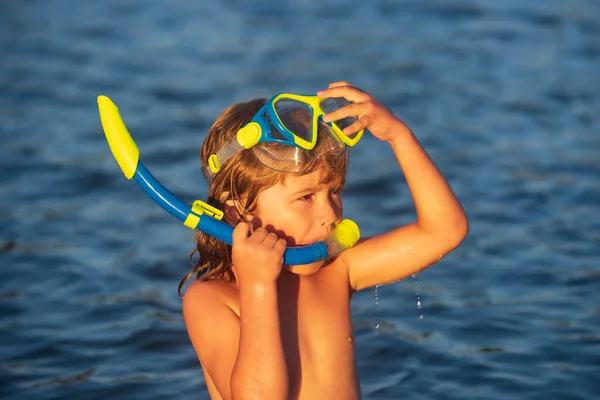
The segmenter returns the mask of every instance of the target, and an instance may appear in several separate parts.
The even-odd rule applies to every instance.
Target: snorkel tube
[[[214,207],[199,200],[195,201],[191,207],[178,198],[161,184],[148,170],[140,159],[139,150],[127,129],[121,117],[117,107],[108,97],[100,95],[98,99],[99,112],[104,132],[112,152],[126,178],[134,180],[152,200],[173,216],[182,221],[185,226],[202,231],[230,245],[232,244],[232,235],[234,227],[222,221],[223,212]],[[333,231],[323,240],[306,246],[288,247],[284,254],[284,265],[296,265],[307,264],[328,259],[336,256],[356,243],[360,236],[359,228],[353,221],[346,219],[339,223]]]

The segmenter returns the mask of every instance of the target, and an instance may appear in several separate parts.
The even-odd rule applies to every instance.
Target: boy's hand
[[[272,284],[276,283],[282,268],[283,262],[283,257],[287,244],[285,240],[277,237],[274,233],[269,233],[265,228],[259,228],[252,232],[252,224],[247,222],[240,222],[235,228],[233,232],[232,259],[237,274],[238,282],[246,284]]]
[[[389,141],[399,135],[403,135],[410,132],[409,128],[394,114],[387,108],[367,93],[355,87],[344,81],[331,83],[327,89],[316,93],[320,98],[344,98],[349,101],[353,102],[353,104],[346,106],[324,116],[323,119],[326,122],[336,121],[348,117],[353,117],[359,119],[353,124],[343,130],[346,135],[350,135],[357,132],[362,129],[368,129],[377,139]]]

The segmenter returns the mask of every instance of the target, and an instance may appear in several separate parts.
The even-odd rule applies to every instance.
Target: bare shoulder
[[[196,280],[189,285],[184,294],[182,306],[183,308],[184,316],[190,315],[197,315],[222,311],[229,309],[234,311],[238,309],[237,302],[237,293],[234,287],[222,281],[216,280],[210,280],[204,281]]]
[[[206,341],[207,337],[211,337],[218,328],[224,326],[234,327],[239,324],[239,307],[237,304],[237,293],[234,287],[224,282],[215,280],[203,281],[198,280],[191,283],[186,290],[183,299],[182,308],[186,327],[191,340],[198,353],[200,349],[199,345]]]
[[[189,285],[185,291],[184,296],[184,303],[188,300],[192,301],[199,300],[209,300],[215,297],[215,296],[219,297],[228,290],[228,284],[222,281],[218,280],[208,280],[204,281],[200,280],[195,280]]]

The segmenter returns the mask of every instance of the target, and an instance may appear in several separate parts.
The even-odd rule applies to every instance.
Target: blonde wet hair
[[[258,196],[261,192],[278,183],[282,182],[291,174],[307,174],[324,167],[330,169],[326,183],[341,189],[345,182],[348,161],[347,152],[341,157],[339,153],[328,152],[306,164],[298,172],[286,173],[264,166],[251,150],[243,150],[233,156],[221,166],[221,170],[216,174],[209,187],[207,203],[222,210],[226,202],[233,200],[240,220],[246,221],[245,215],[256,215],[259,211]],[[234,282],[235,278],[231,268],[231,246],[201,231],[195,231],[196,247],[189,255],[193,267],[182,279],[177,290],[181,297],[181,290],[186,281],[191,278],[206,280],[219,279],[229,282]],[[200,157],[202,166],[206,166],[210,155],[215,153],[224,143],[233,138],[242,127],[251,121],[254,116],[267,101],[262,98],[231,105],[222,112],[211,127],[202,146]],[[194,261],[196,253],[200,256]],[[293,147],[287,146],[291,152]],[[318,140],[316,147],[320,145]]]

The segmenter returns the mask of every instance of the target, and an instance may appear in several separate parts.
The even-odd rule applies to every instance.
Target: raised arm
[[[324,120],[335,120],[349,116],[359,116],[358,122],[344,130],[347,135],[366,127],[374,136],[390,145],[403,171],[414,201],[417,217],[416,221],[376,237],[366,239],[340,256],[347,267],[350,285],[356,291],[367,287],[396,281],[416,273],[441,259],[445,255],[460,244],[467,233],[468,225],[466,216],[459,202],[446,181],[408,127],[390,111],[369,95],[344,82],[330,84],[330,88],[317,94],[322,97],[343,97],[355,103],[326,116]]]

